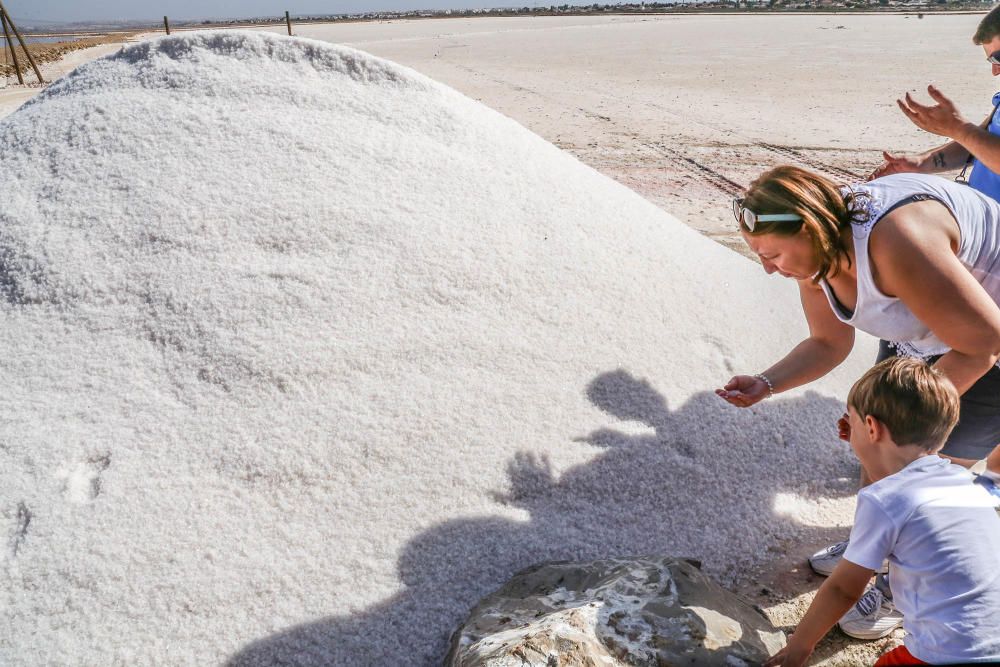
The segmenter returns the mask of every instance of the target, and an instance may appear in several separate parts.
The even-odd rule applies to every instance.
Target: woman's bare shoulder
[[[904,206],[886,215],[873,229],[869,242],[869,262],[876,285],[885,295],[899,295],[904,293],[914,277],[924,275],[932,266],[941,267],[954,262],[960,240],[958,225],[951,213],[943,204],[935,201],[923,201]]]
[[[869,251],[872,261],[900,259],[905,259],[907,255],[924,256],[928,254],[948,253],[955,254],[961,238],[958,224],[948,208],[938,201],[921,201],[905,205],[887,214],[874,226],[869,239]]]

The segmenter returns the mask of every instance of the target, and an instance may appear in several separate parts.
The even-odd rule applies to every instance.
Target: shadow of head
[[[596,377],[587,387],[588,398],[615,422],[577,439],[597,448],[597,455],[585,463],[557,471],[548,458],[524,450],[508,464],[509,488],[493,497],[501,504],[526,511],[525,522],[492,517],[453,519],[420,533],[405,545],[398,560],[398,574],[404,587],[398,594],[359,613],[296,627],[248,646],[230,661],[230,665],[439,664],[447,649],[447,639],[473,605],[520,569],[547,560],[592,560],[613,556],[657,554],[698,559],[711,576],[727,584],[749,577],[771,554],[810,530],[774,507],[776,492],[820,501],[854,493],[857,466],[846,444],[838,442],[835,422],[844,409],[840,402],[814,393],[768,402],[749,409],[736,409],[709,392],[697,393],[674,411],[652,384],[619,369]],[[842,539],[841,530],[818,529],[832,539]]]
[[[632,420],[645,423],[658,429],[669,425],[669,411],[666,400],[647,380],[636,378],[622,368],[615,371],[604,373],[592,380],[586,390],[587,397],[595,406],[607,413],[622,420]]]

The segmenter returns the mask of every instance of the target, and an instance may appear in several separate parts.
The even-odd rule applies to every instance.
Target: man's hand
[[[897,103],[901,110],[915,125],[928,132],[953,139],[961,143],[959,137],[970,124],[960,113],[952,102],[933,85],[929,85],[927,91],[936,104],[928,106],[917,103],[910,94],[906,93],[903,100],[897,99]]]
[[[813,652],[811,648],[807,649],[796,645],[794,633],[789,639],[788,644],[764,663],[764,667],[798,667],[805,664],[808,659]]]
[[[898,173],[916,173],[920,172],[920,164],[918,159],[905,156],[896,156],[892,155],[886,151],[882,151],[885,162],[866,176],[866,181],[870,181],[885,176]]]

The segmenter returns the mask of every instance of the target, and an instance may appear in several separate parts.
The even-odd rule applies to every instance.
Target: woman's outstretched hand
[[[770,389],[765,381],[757,377],[744,375],[734,377],[721,389],[717,389],[715,393],[728,402],[738,407],[748,407],[766,398],[770,394]]]

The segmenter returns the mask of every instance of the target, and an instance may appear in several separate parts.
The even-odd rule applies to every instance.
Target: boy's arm
[[[790,666],[804,665],[818,642],[861,597],[874,572],[842,558],[828,579],[823,583],[805,615],[783,649],[773,656],[765,663],[765,667]]]

